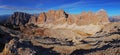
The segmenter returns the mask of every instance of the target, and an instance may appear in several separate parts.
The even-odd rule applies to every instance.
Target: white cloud
[[[22,7],[18,7],[5,5],[0,5],[1,10],[2,9],[15,10],[22,10],[26,11],[24,10],[28,11],[33,10],[31,11],[36,10],[42,11],[46,9],[38,8],[34,8],[30,7],[32,8]]]
[[[0,8],[5,9],[15,10],[17,8],[10,6],[4,5],[0,5]]]
[[[0,8],[6,8],[6,5],[0,5]]]

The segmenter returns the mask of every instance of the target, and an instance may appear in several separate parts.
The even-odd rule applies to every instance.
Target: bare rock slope
[[[4,43],[3,44],[4,47],[1,47],[1,55],[25,55],[23,54],[28,55],[32,55],[30,54],[35,55],[66,55],[64,54],[69,55],[119,55],[120,53],[120,32],[119,28],[120,30],[120,26],[119,24],[120,22],[116,22],[114,23],[106,24],[102,30],[98,32],[94,35],[85,37],[81,36],[82,37],[76,37],[73,39],[66,38],[65,39],[66,35],[63,35],[65,37],[59,36],[61,38],[51,37],[47,37],[51,35],[49,35],[45,37],[37,35],[34,32],[33,34],[23,33],[19,31],[12,30],[8,28],[1,26],[0,25],[1,29],[0,27],[1,32],[0,33],[1,33],[1,37],[6,37],[5,36],[7,32],[8,34],[7,36],[11,37],[7,39],[11,40]],[[44,30],[50,30],[48,29],[43,29],[42,27],[40,32],[42,32]],[[57,30],[59,32],[64,31],[66,31],[61,29]],[[57,33],[53,33],[53,34],[58,36]],[[72,35],[73,31],[72,33],[69,31]],[[62,33],[58,33],[60,34],[62,35]],[[64,32],[67,33],[67,32],[68,31]],[[0,38],[2,39],[4,38]],[[29,30],[30,32],[30,29]],[[2,43],[1,44],[2,46]]]

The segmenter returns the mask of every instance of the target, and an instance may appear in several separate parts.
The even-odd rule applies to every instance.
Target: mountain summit
[[[40,13],[40,15],[38,17],[34,16],[31,15],[26,13],[20,12],[16,12],[12,15],[11,16],[7,21],[8,24],[16,25],[20,26],[18,25],[32,24],[30,23],[34,24],[38,24],[36,25],[43,24],[65,24],[63,23],[72,24],[83,25],[94,24],[98,24],[99,25],[100,24],[109,23],[109,21],[107,13],[106,14],[105,10],[101,9],[100,11],[96,13],[90,12],[82,12],[82,13],[77,15],[69,14],[62,10],[51,10],[47,12],[44,12]]]

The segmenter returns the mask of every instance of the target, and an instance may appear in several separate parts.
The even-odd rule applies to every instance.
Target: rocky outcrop
[[[57,23],[58,21],[59,20],[63,18],[65,19],[69,16],[67,16],[67,12],[66,14],[63,10],[54,11],[56,10],[51,10],[45,13],[46,12],[44,12],[40,14],[37,20],[37,24],[41,24],[45,23],[49,24],[50,23]]]
[[[13,13],[7,21],[7,24],[19,26],[20,25],[26,25],[24,24],[28,23],[29,19],[30,19],[31,15],[26,13],[20,12],[14,12],[14,15]]]
[[[35,16],[31,16],[31,18],[30,18],[28,23],[26,24],[33,24],[37,22],[37,17]]]
[[[65,11],[61,10],[51,10],[47,12],[45,12],[39,13],[41,14],[37,17],[38,16],[33,16],[29,14],[21,12],[16,12],[7,20],[7,24],[15,25],[20,26],[18,25],[33,24],[38,24],[36,25],[43,24],[57,24],[55,25],[59,24],[63,24],[66,23],[70,25],[76,23],[74,24],[81,25],[96,24],[100,24],[109,23],[108,17],[106,12],[104,11],[106,10],[101,9],[101,10],[95,13],[91,12],[82,12],[81,14],[75,15],[71,14],[67,14]]]
[[[96,17],[95,13],[91,12],[82,12],[79,16],[79,17],[76,23],[79,25],[84,25],[93,24],[97,24],[98,20],[97,15]]]
[[[38,25],[39,24],[41,24],[47,21],[45,20],[47,19],[44,11],[42,14],[41,12],[37,20]]]
[[[2,53],[2,55],[57,55],[60,54],[54,51],[50,48],[44,48],[40,46],[34,46],[31,41],[25,41],[24,39],[14,38],[11,40],[10,41],[10,42],[6,44],[5,45],[4,49]]]
[[[101,10],[96,13],[90,12],[92,11],[88,12],[82,12],[81,14],[77,15],[69,15],[67,22],[68,20],[68,24],[71,24],[76,23],[78,25],[85,25],[94,24],[99,25],[100,24],[109,23],[109,20],[107,14],[104,10]]]
[[[24,42],[26,45],[23,46],[22,44],[24,43],[19,42],[19,40],[15,38],[10,41],[8,44],[6,44],[4,50],[3,50],[3,55],[8,55],[9,54],[9,55],[32,55],[35,54],[35,51],[32,50],[32,49],[30,49],[31,43],[30,42]],[[19,46],[18,45],[19,45]],[[31,48],[32,48],[32,47]],[[23,50],[24,49],[24,50]]]
[[[99,11],[95,13],[91,12],[82,12],[82,13],[78,15],[68,14],[62,10],[54,11],[56,10],[51,10],[45,13],[46,12],[41,13],[38,18],[37,20],[37,24],[41,24],[45,23],[50,24],[50,23],[55,24],[64,24],[65,23],[70,24],[74,24],[74,23],[78,25],[82,25],[95,24],[100,24],[109,23],[109,20],[106,12],[102,9],[100,10]]]
[[[103,9],[100,10],[96,13],[97,17],[99,20],[99,24],[102,24],[110,22],[107,14],[105,10]]]

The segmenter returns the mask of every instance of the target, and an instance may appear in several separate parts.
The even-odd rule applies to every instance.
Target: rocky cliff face
[[[27,24],[33,24],[37,22],[37,16],[31,16]]]
[[[67,14],[62,10],[54,11],[56,10],[51,10],[45,13],[46,12],[44,12],[40,14],[37,20],[37,24],[41,24],[45,23],[49,24],[50,23],[55,23],[60,19],[64,18],[65,20],[67,18]]]
[[[20,12],[14,12],[14,15],[13,13],[7,21],[7,24],[15,25],[19,26],[20,25],[26,25],[24,24],[28,23],[29,19],[30,19],[31,15],[26,13]]]
[[[99,22],[103,24],[104,23],[110,22],[109,21],[109,19],[107,14],[105,10],[102,9],[100,10],[96,13],[97,17],[99,20]]]
[[[42,14],[41,12],[37,20],[37,23],[40,24],[44,23],[46,20],[46,16],[44,11]]]
[[[54,11],[55,10],[51,10],[45,13],[41,13],[38,18],[37,20],[37,24],[41,23],[41,24],[45,23],[49,24],[50,23],[55,24],[59,24],[63,23],[61,24],[65,23],[70,24],[74,24],[74,23],[78,25],[82,25],[95,24],[101,24],[108,23],[109,22],[107,14],[104,10],[101,10],[95,13],[91,12],[82,12],[82,13],[78,15],[74,15],[68,14],[62,10]]]
[[[85,33],[90,34],[94,34],[100,30],[101,30],[101,26],[97,26],[100,25],[102,25],[108,23],[109,23],[108,17],[106,12],[102,9],[95,13],[91,12],[82,12],[81,14],[75,15],[71,14],[67,14],[65,11],[61,10],[51,10],[47,12],[42,12],[42,14],[41,12],[39,16],[31,15],[26,13],[20,12],[16,12],[12,15],[11,16],[7,21],[7,24],[11,24],[7,26],[13,28],[15,28],[19,30],[20,29],[22,31],[24,31],[24,29],[29,28],[35,25],[35,26],[47,28],[54,29],[62,29],[60,28],[64,29],[77,30],[78,30]],[[91,28],[96,28],[93,30],[91,30]]]
[[[44,12],[40,13],[40,15],[38,17],[34,16],[31,15],[26,13],[20,12],[16,12],[12,15],[11,16],[7,21],[7,24],[18,25],[18,26],[21,25],[25,25],[27,23],[28,24],[32,24],[30,23],[34,24],[38,24],[36,25],[43,24],[57,24],[55,25],[60,24],[65,24],[63,23],[71,24],[69,25],[76,23],[74,24],[81,25],[96,24],[101,24],[108,23],[109,22],[107,14],[104,10],[101,10],[95,13],[91,12],[82,12],[81,14],[75,15],[71,14],[67,14],[65,11],[61,10],[51,10],[47,12]]]

